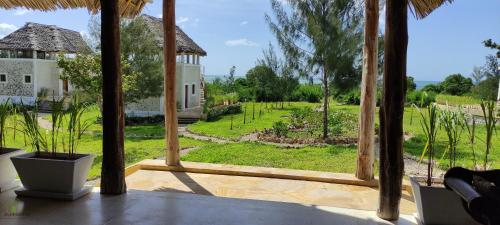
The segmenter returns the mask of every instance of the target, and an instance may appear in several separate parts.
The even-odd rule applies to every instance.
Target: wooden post
[[[102,89],[103,99],[103,153],[101,177],[101,194],[121,194],[126,192],[126,188],[124,166],[124,115],[122,85],[120,59],[120,20],[118,0],[108,0],[106,1],[100,1],[101,5],[101,27],[102,61],[103,85]]]
[[[164,81],[165,105],[164,103],[165,111],[165,136],[166,144],[168,147],[166,153],[166,163],[170,166],[176,166],[180,165],[178,131],[176,95],[176,36],[175,13],[175,0],[163,0],[163,16],[164,38],[163,50],[164,56]]]
[[[404,104],[406,89],[406,68],[408,37],[407,20],[408,0],[386,0],[385,50],[384,71],[382,101],[380,111],[380,148],[379,201],[378,216],[383,219],[390,220],[395,220],[399,218],[399,207],[402,190],[402,181],[404,168],[403,153],[403,124]]]
[[[365,26],[364,31],[365,35],[364,39],[363,58],[363,68],[361,94],[360,111],[359,139],[358,142],[358,155],[356,177],[363,180],[372,180],[374,177],[374,159],[375,119],[376,101],[378,57],[378,27],[379,11],[378,0],[365,0]]]

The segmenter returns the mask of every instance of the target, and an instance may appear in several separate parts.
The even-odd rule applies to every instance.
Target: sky
[[[441,7],[423,20],[417,20],[409,13],[408,74],[420,81],[440,81],[450,74],[459,73],[469,76],[474,66],[482,66],[485,62],[485,56],[495,52],[482,46],[482,41],[491,38],[500,43],[500,0],[455,0],[452,4]],[[208,56],[202,59],[206,75],[227,75],[231,66],[237,66],[236,74],[243,75],[254,66],[256,61],[270,42],[277,46],[275,39],[270,31],[264,17],[265,13],[272,15],[269,0],[176,0],[176,20],[178,25],[196,42],[208,52]],[[85,9],[71,10],[61,10],[53,12],[42,12],[23,9],[0,10],[0,38],[21,27],[27,22],[35,22],[45,24],[55,25],[83,33],[87,32],[90,15]],[[161,0],[154,0],[143,9],[144,14],[161,17]],[[382,15],[380,21],[383,28],[384,20]]]

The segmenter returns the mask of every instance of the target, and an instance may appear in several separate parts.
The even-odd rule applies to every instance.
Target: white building
[[[78,32],[53,26],[34,23],[26,23],[24,26],[0,40],[0,100],[5,100],[9,98],[16,103],[22,101],[26,104],[32,104],[40,92],[44,91],[50,96],[63,96],[65,92],[71,91],[71,86],[68,81],[64,81],[59,78],[60,70],[57,68],[56,55],[60,53],[68,54],[89,51],[88,47]]]
[[[176,27],[177,61],[176,76],[177,88],[176,93],[177,99],[178,115],[179,119],[198,119],[203,117],[204,89],[203,68],[200,64],[200,57],[207,56],[206,52],[178,27]],[[126,112],[128,116],[143,116],[160,115],[164,113],[164,103],[163,97],[156,97],[143,100],[138,103],[128,104],[126,107]],[[163,24],[162,19],[142,14],[139,18],[144,20],[150,30],[156,35],[156,39],[159,47],[159,52],[163,47]]]

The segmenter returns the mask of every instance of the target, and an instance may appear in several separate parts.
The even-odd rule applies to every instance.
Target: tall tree
[[[299,85],[299,79],[294,70],[284,61],[279,57],[277,55],[273,45],[270,42],[267,50],[263,50],[263,58],[257,60],[257,65],[263,65],[271,69],[278,77],[278,85],[274,87],[278,92],[280,97],[275,100],[282,100],[282,108],[283,106],[283,101],[287,101],[290,99],[293,92]]]
[[[134,75],[137,77],[124,76],[125,81],[125,85],[129,84],[130,86],[124,94],[125,100],[128,102],[133,102],[151,97],[158,97],[162,95],[163,91],[163,71],[162,64],[163,60],[162,53],[155,38],[157,34],[155,34],[150,30],[142,17],[139,17],[131,21],[122,22],[121,27],[121,40],[122,58],[126,61],[129,66],[124,73],[130,75]],[[127,82],[127,79],[131,80],[136,83]]]
[[[471,76],[473,79],[474,80],[474,84],[477,84],[484,79],[485,75],[485,74],[482,67],[474,66],[473,71],[471,74]]]
[[[235,85],[236,77],[235,79],[236,66],[232,66],[230,69],[228,76],[226,78],[226,88],[229,89],[225,91],[229,92],[235,92]]]
[[[361,19],[362,12],[354,1],[346,0],[287,0],[288,4],[284,6],[281,0],[270,0],[275,19],[266,14],[266,19],[280,46],[285,56],[287,63],[292,69],[305,76],[321,75],[324,96],[323,105],[323,138],[328,138],[328,113],[329,83],[333,81],[341,83],[348,77],[353,77],[355,73],[360,72],[355,68],[359,64],[362,35]],[[340,86],[345,86],[343,82]]]

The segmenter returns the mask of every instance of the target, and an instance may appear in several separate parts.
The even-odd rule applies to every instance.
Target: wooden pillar
[[[121,194],[126,192],[126,188],[124,166],[124,115],[122,85],[120,59],[120,21],[118,0],[107,0],[105,1],[100,1],[101,5],[101,38],[102,50],[101,48],[102,60],[103,86],[102,90],[103,98],[103,153],[101,177],[101,194]]]
[[[404,104],[406,89],[406,68],[408,37],[407,20],[408,0],[386,0],[385,51],[383,87],[382,100],[380,111],[380,146],[379,201],[378,216],[383,219],[390,220],[395,220],[399,218],[399,207],[402,189],[402,181],[404,168],[403,153],[403,124]]]
[[[166,156],[166,163],[170,166],[176,166],[180,165],[178,131],[176,95],[176,37],[175,14],[175,0],[163,0],[163,16],[164,38],[164,76],[165,110],[165,133],[166,137],[165,138],[167,147]]]
[[[361,94],[360,111],[359,139],[358,142],[358,155],[356,177],[363,180],[372,180],[374,177],[374,161],[375,117],[376,103],[377,83],[378,49],[378,27],[379,11],[378,0],[365,0],[365,26],[364,31],[365,35],[364,39],[363,58],[363,68]]]

